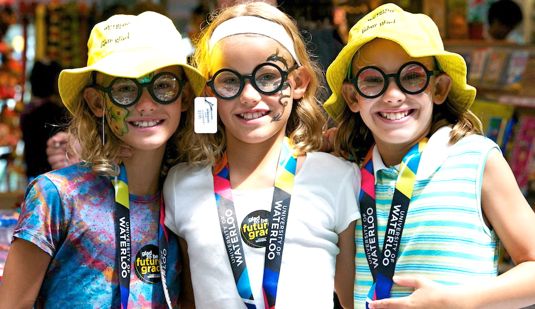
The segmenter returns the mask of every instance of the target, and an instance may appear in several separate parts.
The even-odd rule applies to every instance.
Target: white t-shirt
[[[333,308],[333,293],[336,256],[339,252],[337,245],[339,233],[347,229],[349,224],[360,217],[357,204],[357,199],[360,187],[360,173],[355,165],[326,153],[309,153],[296,177],[289,212],[276,303],[278,308]],[[246,308],[238,293],[221,232],[214,193],[211,167],[193,167],[186,164],[180,164],[171,169],[164,186],[166,209],[165,225],[187,242],[190,265],[196,308]],[[271,208],[273,188],[253,190],[233,190],[236,214],[242,237],[251,238],[242,241],[253,294],[258,308],[264,308],[261,286],[262,282],[265,247],[255,248],[255,241],[262,237],[262,231],[253,228],[252,222],[262,222]]]

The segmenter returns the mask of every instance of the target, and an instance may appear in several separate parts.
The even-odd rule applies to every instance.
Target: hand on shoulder
[[[76,163],[80,161],[78,154],[80,147],[78,141],[74,140],[70,134],[65,132],[59,132],[48,139],[47,144],[46,152],[48,161],[52,168],[53,169],[57,169],[65,167]],[[69,145],[70,142],[73,145]]]

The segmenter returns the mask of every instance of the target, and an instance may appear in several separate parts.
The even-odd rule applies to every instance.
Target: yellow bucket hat
[[[196,69],[187,64],[187,54],[188,48],[182,40],[182,37],[171,20],[163,15],[148,11],[137,15],[115,15],[93,27],[88,42],[88,59],[86,67],[64,70],[60,73],[58,84],[60,95],[64,104],[70,112],[74,112],[76,104],[81,101],[79,97],[83,88],[89,85],[92,71],[97,71],[109,75],[131,78],[138,78],[151,72],[167,66],[177,65],[183,68],[196,95],[201,93],[205,85],[206,80]]]
[[[325,111],[337,122],[344,110],[345,102],[341,93],[343,84],[355,54],[362,46],[376,38],[387,39],[398,44],[412,57],[416,58],[421,57],[434,56],[438,62],[441,70],[450,76],[452,80],[452,87],[448,97],[450,104],[454,104],[462,111],[468,110],[475,98],[476,89],[466,83],[467,69],[464,59],[458,54],[445,51],[441,37],[437,27],[433,20],[426,15],[407,12],[394,4],[390,3],[378,7],[359,20],[350,30],[348,42],[328,68],[326,75],[332,94],[324,104]]]

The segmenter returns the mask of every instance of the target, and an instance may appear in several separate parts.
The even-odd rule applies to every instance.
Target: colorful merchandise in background
[[[6,209],[0,209],[0,279],[1,279],[4,267],[5,262],[14,228],[18,219],[19,214],[16,210]]]

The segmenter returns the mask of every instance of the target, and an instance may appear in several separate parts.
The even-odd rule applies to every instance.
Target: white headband
[[[224,38],[234,35],[241,34],[259,34],[273,39],[280,43],[283,47],[287,49],[298,65],[301,65],[294,48],[293,41],[282,25],[256,16],[240,16],[225,21],[216,27],[209,41],[209,48],[212,49],[215,44]]]

